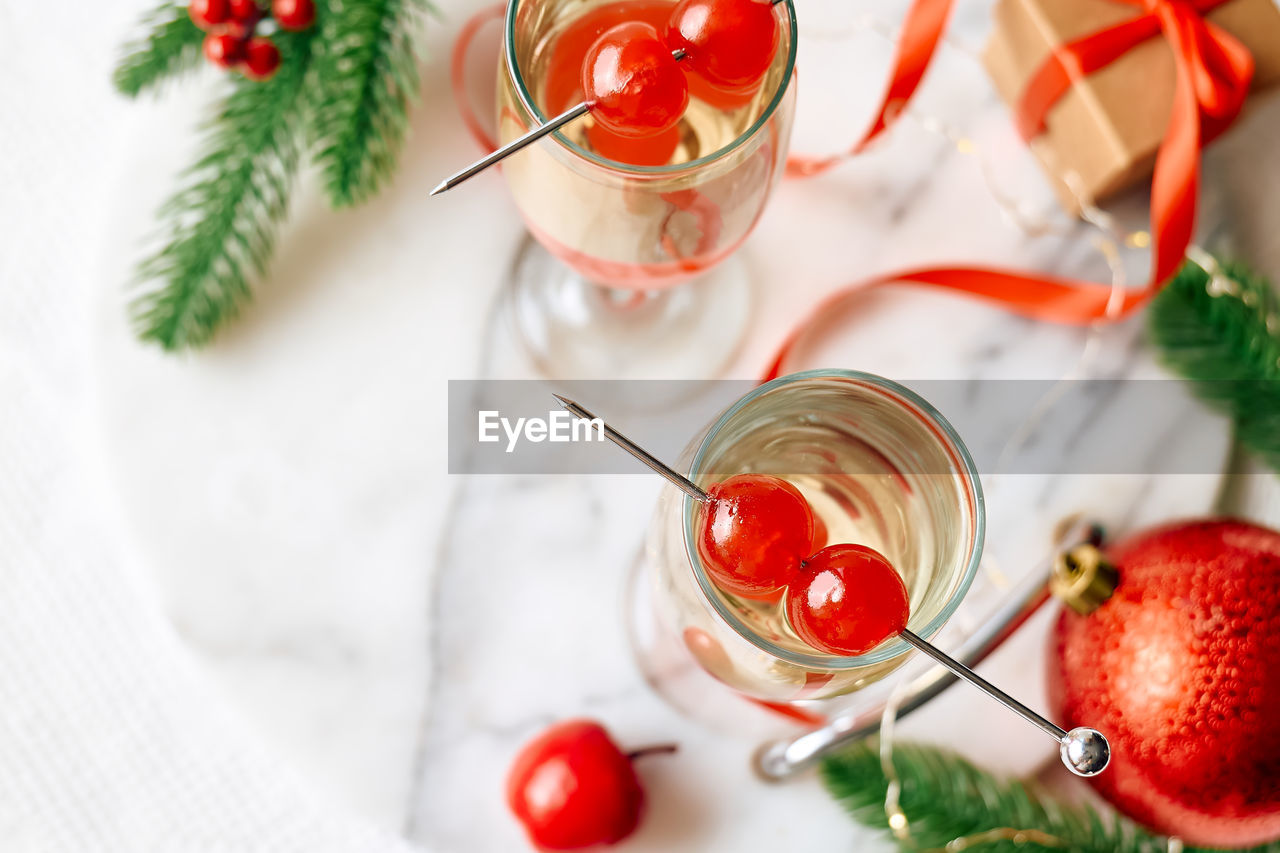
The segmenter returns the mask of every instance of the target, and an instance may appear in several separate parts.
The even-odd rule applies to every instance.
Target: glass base
[[[652,576],[646,552],[643,548],[630,567],[624,588],[623,610],[629,642],[638,668],[648,684],[661,699],[683,716],[715,731],[750,740],[775,737],[782,733],[821,724],[822,716],[805,708],[806,703],[791,705],[770,705],[747,697],[714,678],[695,661],[688,647],[658,619],[652,598]]]
[[[540,373],[558,379],[705,379],[718,377],[736,353],[746,331],[752,304],[752,283],[745,263],[735,254],[706,274],[681,285],[654,291],[623,290],[594,284],[557,259],[532,237],[527,235],[516,254],[510,280],[503,295],[504,310],[516,337]]]

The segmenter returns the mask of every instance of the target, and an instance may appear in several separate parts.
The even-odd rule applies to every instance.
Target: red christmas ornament
[[[1139,534],[1107,549],[1101,575],[1088,583],[1097,551],[1073,551],[1076,587],[1086,594],[1068,602],[1090,612],[1062,611],[1051,639],[1048,670],[1050,702],[1062,726],[1094,725],[1109,738],[1113,759],[1109,770],[1089,780],[1103,797],[1139,823],[1199,846],[1251,846],[1280,838],[1280,607],[1280,533],[1241,521],[1216,520],[1170,525]]]
[[[624,755],[602,726],[591,720],[570,720],[553,726],[522,748],[510,770],[507,782],[507,805],[524,826],[532,842],[542,850],[571,850],[619,842],[636,830],[644,804],[644,793],[631,761],[643,754],[674,751],[674,746],[651,747]]]
[[[314,0],[272,0],[272,14],[282,29],[293,31],[299,31],[307,29],[314,23],[316,11]]]

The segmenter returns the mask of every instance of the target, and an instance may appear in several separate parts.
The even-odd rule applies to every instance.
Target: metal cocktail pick
[[[583,102],[573,107],[497,149],[487,156],[440,182],[429,194],[433,196],[451,189],[466,181],[495,164],[569,123],[587,114],[590,108],[589,103]]]
[[[441,181],[429,194],[433,196],[450,190],[511,155],[588,113],[591,105],[589,102],[582,102],[561,113],[540,126],[534,128],[471,165]],[[672,50],[672,56],[677,62],[683,60],[686,54],[682,49]],[[776,5],[784,0],[770,0],[770,5]]]
[[[961,679],[966,681],[1053,738],[1059,745],[1061,759],[1066,767],[1078,776],[1095,776],[1106,768],[1110,759],[1109,742],[1098,730],[1088,727],[1077,727],[1068,732],[1032,710],[910,630],[903,629],[898,636]],[[694,499],[704,503],[710,499],[707,493],[691,481],[660,461],[576,402],[555,393],[556,398],[564,409],[581,419],[597,420],[602,424],[606,437]]]

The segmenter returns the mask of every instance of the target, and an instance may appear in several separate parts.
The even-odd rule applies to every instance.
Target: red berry
[[[188,9],[189,16],[194,24],[199,28],[206,31],[228,20],[230,13],[228,0],[191,0]]]
[[[800,580],[789,588],[786,601],[786,612],[791,627],[802,640],[822,652],[844,656],[863,654],[905,629],[909,613],[909,602],[905,584],[890,562],[880,553],[861,545],[843,544],[828,546],[805,560]]]
[[[741,474],[709,487],[698,537],[698,552],[713,582],[727,592],[741,597],[763,599],[772,597],[792,580],[806,554],[811,554],[814,534],[814,516],[806,499],[793,485],[776,477],[758,474]]]
[[[206,58],[213,64],[223,68],[230,68],[237,64],[243,56],[244,48],[244,42],[230,33],[211,33],[205,37],[203,47]]]
[[[272,0],[272,14],[282,29],[293,31],[300,31],[309,28],[314,22],[316,13],[314,0]]]
[[[245,49],[242,69],[245,74],[253,80],[265,80],[273,76],[280,64],[281,57],[278,49],[272,41],[263,37],[256,37],[249,40]]]
[[[656,27],[635,21],[618,25],[604,32],[586,53],[582,73],[583,89],[595,120],[617,134],[634,137],[651,136],[665,131],[678,123],[688,105],[689,97],[687,80],[670,50],[661,40]]]
[[[217,28],[215,32],[228,34],[242,43],[246,42],[252,36],[255,25],[253,23],[236,20],[233,19]]]
[[[778,21],[768,0],[681,0],[673,11],[666,28],[666,41],[670,50],[684,50],[683,64],[691,71],[700,75],[713,85],[722,89],[739,89],[760,80],[770,66],[778,44],[779,30]]]
[[[231,18],[238,22],[251,25],[256,24],[261,16],[261,11],[255,0],[229,0],[229,13]]]
[[[507,781],[507,806],[523,824],[532,842],[543,850],[569,850],[618,842],[636,830],[645,796],[631,762],[599,724],[588,720],[571,720],[553,726],[522,748],[510,770]]]
[[[676,125],[652,136],[644,137],[621,136],[598,123],[588,126],[586,137],[592,149],[605,158],[628,164],[646,166],[660,166],[669,163],[679,145],[682,134]]]

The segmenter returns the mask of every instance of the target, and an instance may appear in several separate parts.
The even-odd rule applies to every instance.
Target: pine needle
[[[903,853],[921,853],[928,850],[980,850],[984,853],[1027,853],[1033,851],[1084,853],[1165,853],[1168,842],[1118,818],[1106,820],[1090,807],[1067,808],[1042,797],[1017,781],[1001,781],[951,753],[919,745],[895,744],[891,761],[901,784],[899,805],[908,822],[905,836],[890,835]],[[889,831],[885,800],[888,784],[877,748],[864,743],[825,760],[820,773],[828,790],[860,824]],[[1280,853],[1280,842],[1253,848],[1256,853]],[[1201,853],[1205,848],[1185,847],[1186,853]]]
[[[1232,417],[1239,442],[1280,473],[1280,301],[1270,283],[1239,264],[1223,263],[1216,278],[1190,260],[1155,299],[1148,312],[1148,331],[1166,367],[1189,380],[1195,393],[1210,406]]]
[[[250,280],[265,271],[307,140],[313,143],[331,204],[336,207],[354,205],[372,196],[391,176],[408,128],[408,109],[418,90],[415,43],[427,0],[321,0],[317,25],[304,33],[275,32],[272,37],[281,51],[282,65],[270,81],[252,82],[239,77],[215,118],[205,127],[203,153],[184,176],[184,185],[161,210],[163,245],[138,267],[141,293],[131,305],[138,336],[172,351],[206,344],[222,324],[235,317],[251,295]],[[133,96],[197,65],[204,35],[190,20],[184,0],[163,2],[146,17],[147,34],[129,43],[113,77],[120,92]]]
[[[200,59],[204,33],[190,20],[185,3],[166,2],[159,5],[144,17],[142,25],[147,31],[145,35],[127,43],[122,57],[114,70],[113,81],[118,91],[129,97],[135,97],[145,90],[156,86],[163,80],[177,76],[196,67]]]
[[[358,204],[377,192],[393,173],[408,127],[408,109],[418,90],[416,38],[426,0],[333,0],[322,20],[322,38],[316,56],[317,83],[312,102],[311,136],[330,202],[335,208]]]
[[[222,324],[234,316],[250,296],[249,278],[263,271],[271,254],[277,227],[287,211],[290,190],[299,164],[304,102],[302,95],[310,61],[311,33],[279,33],[276,38],[283,58],[280,68],[270,80],[261,83],[239,78],[218,114],[208,125],[202,156],[186,173],[186,184],[159,212],[167,230],[163,247],[140,265],[139,277],[145,290],[132,305],[138,336],[171,351],[205,344]]]

